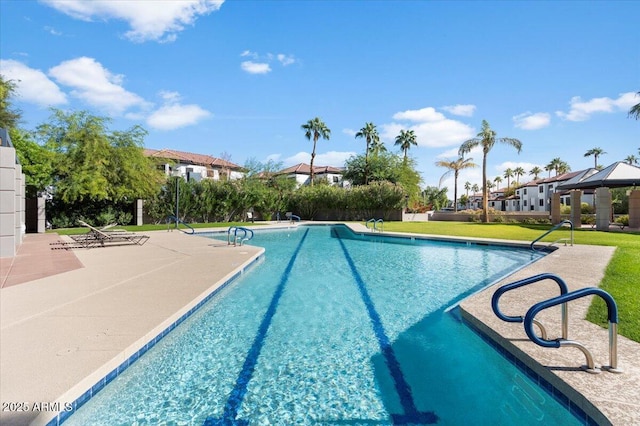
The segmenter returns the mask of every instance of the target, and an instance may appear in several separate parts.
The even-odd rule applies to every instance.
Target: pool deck
[[[151,237],[145,245],[68,250],[51,250],[49,243],[62,237],[52,234],[28,234],[14,259],[0,258],[0,399],[3,405],[0,421],[3,425],[45,424],[57,415],[55,402],[62,404],[74,401],[196,305],[215,289],[260,257],[264,249],[252,246],[234,247],[219,241],[189,236],[179,232],[156,231],[143,233]],[[565,279],[571,289],[598,285],[615,247],[577,246],[561,247],[541,260],[518,271],[499,283],[467,298],[460,305],[463,318],[521,361],[540,377],[552,384],[600,424],[628,425],[640,423],[640,344],[618,336],[618,365],[625,373],[615,374],[606,371],[593,375],[579,369],[585,362],[585,356],[576,348],[545,349],[527,340],[522,324],[503,323],[491,312],[490,299],[498,285],[543,272],[553,272]],[[607,331],[582,319],[591,301],[590,296],[570,303],[569,337],[584,344],[592,353],[597,366],[609,364]],[[523,315],[533,302],[558,295],[558,287],[547,280],[504,294],[500,307],[506,314]],[[558,309],[552,308],[539,314],[551,337],[557,337],[560,328]],[[367,232],[363,225],[349,224],[357,232]],[[523,243],[492,240],[518,246]]]

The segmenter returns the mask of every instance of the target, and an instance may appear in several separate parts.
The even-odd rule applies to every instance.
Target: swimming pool
[[[344,226],[305,226],[283,231],[257,231],[253,243],[266,248],[265,261],[213,297],[205,306],[174,330],[70,417],[66,424],[366,424],[579,424],[577,419],[446,310],[472,292],[539,258],[539,253],[505,247],[355,235]]]

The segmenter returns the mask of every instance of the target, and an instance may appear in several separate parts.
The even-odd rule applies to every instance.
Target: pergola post
[[[631,190],[629,197],[629,228],[640,228],[640,190]]]
[[[561,197],[559,192],[553,192],[551,198],[551,220],[553,224],[558,224],[562,221],[561,214]]]
[[[582,190],[570,190],[571,214],[571,220],[575,228],[580,228],[582,224],[581,219],[581,202]]]
[[[611,215],[611,203],[612,199],[610,190],[606,187],[600,187],[595,190],[596,210],[596,229],[600,231],[608,231],[610,223]]]

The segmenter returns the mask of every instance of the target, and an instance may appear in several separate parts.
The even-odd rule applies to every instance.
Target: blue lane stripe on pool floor
[[[207,426],[220,425],[244,425],[248,424],[248,420],[236,419],[240,407],[246,394],[248,385],[253,375],[261,350],[264,345],[267,332],[270,326],[291,271],[298,255],[309,231],[307,228],[283,273],[269,306],[258,329],[258,332],[251,347],[248,352],[244,363],[236,382],[235,386],[230,395],[225,406],[222,418],[218,418],[208,417],[203,424]]]
[[[366,288],[364,281],[360,275],[342,239],[338,237],[340,244],[357,285],[369,315],[375,335],[377,339],[386,364],[393,379],[395,387],[405,414],[390,414],[394,424],[435,424],[438,420],[437,416],[433,411],[425,412],[418,411],[414,401],[411,389],[402,372],[401,368],[390,341],[384,330],[383,324],[370,296]]]

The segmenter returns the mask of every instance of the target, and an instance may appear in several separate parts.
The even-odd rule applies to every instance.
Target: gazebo
[[[595,189],[596,193],[596,229],[601,230],[608,230],[611,216],[611,195],[610,188],[629,187],[633,188],[630,194],[629,201],[629,227],[634,228],[640,228],[640,190],[636,189],[640,182],[640,167],[635,166],[624,162],[616,162],[597,172],[589,171],[556,187],[557,190],[575,190],[578,195],[577,199],[579,200],[580,189]],[[579,202],[577,206],[572,202],[572,218],[579,217]],[[572,201],[574,198],[572,193]]]

